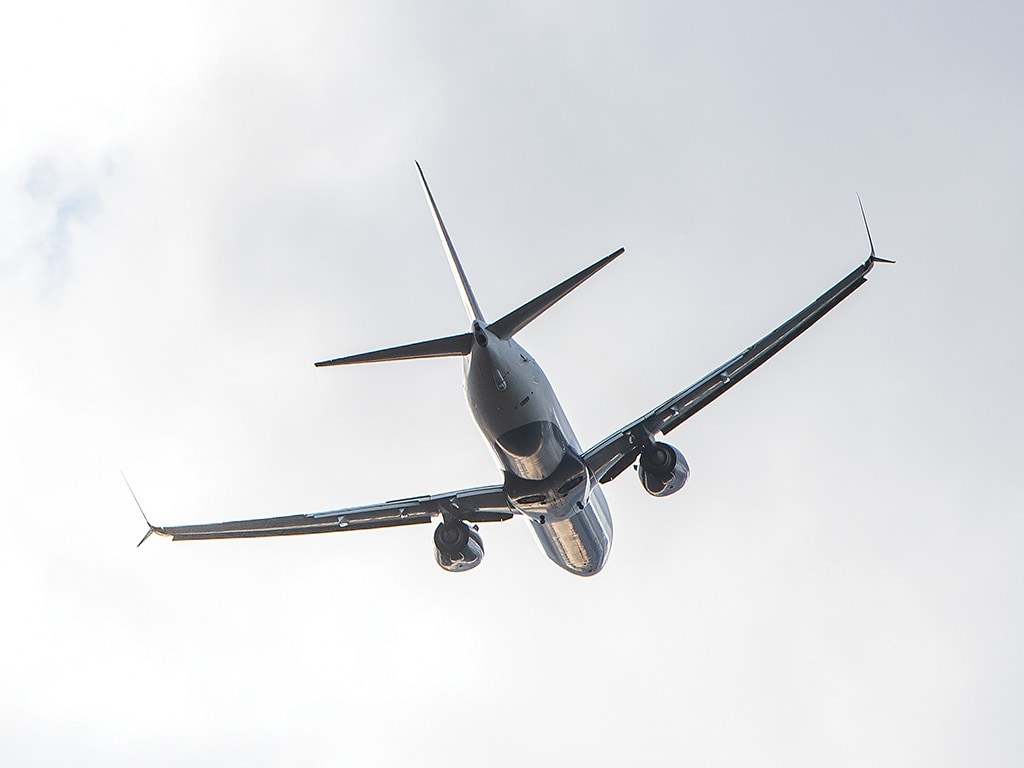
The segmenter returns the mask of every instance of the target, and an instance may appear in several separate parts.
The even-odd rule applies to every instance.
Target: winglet
[[[875,255],[875,251],[862,201],[858,193],[857,196],[866,230],[870,248],[869,261],[872,262],[877,262],[895,264],[895,261],[878,257]]]
[[[156,533],[160,535],[166,535],[163,530],[156,527],[149,521],[136,495],[128,482],[122,470],[122,476],[142,516],[148,527],[147,532],[137,545],[138,549],[152,534]]]

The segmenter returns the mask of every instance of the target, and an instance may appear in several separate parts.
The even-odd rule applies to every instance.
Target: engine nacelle
[[[483,558],[484,550],[481,538],[477,532],[461,521],[441,522],[435,531],[434,538],[435,559],[440,567],[447,571],[458,572],[469,570],[479,565]]]
[[[642,485],[649,494],[658,497],[667,496],[676,492],[684,486],[689,476],[689,467],[684,457],[678,449],[666,443],[655,442],[645,448],[641,454],[638,469],[638,474]]]

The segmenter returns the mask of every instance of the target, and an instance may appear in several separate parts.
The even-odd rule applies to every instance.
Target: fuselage
[[[488,331],[480,322],[473,322],[473,348],[465,358],[465,389],[470,411],[504,472],[504,488],[512,508],[526,516],[545,554],[558,565],[574,574],[586,576],[599,572],[607,560],[612,540],[612,522],[605,497],[580,456],[582,450],[542,369],[515,340],[503,340]]]

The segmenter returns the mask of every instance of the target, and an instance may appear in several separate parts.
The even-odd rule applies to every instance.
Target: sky
[[[1024,599],[1020,286],[1024,277],[1024,58],[1018,42],[1024,11],[1017,3],[822,3],[464,2],[65,3],[43,1],[7,9],[0,31],[0,509],[0,759],[5,765],[212,766],[524,764],[1018,766],[1023,756]],[[486,315],[494,319],[622,245],[627,253],[516,337],[544,366],[584,447],[594,444],[741,351],[848,273],[869,252],[855,194],[862,196],[879,256],[896,260],[776,358],[671,435],[693,470],[686,489],[666,500],[648,497],[630,472],[605,488],[615,521],[615,547],[602,574],[581,580],[550,564],[520,521],[482,526],[486,561],[470,574],[446,574],[433,563],[430,527],[250,541],[136,544],[146,529],[120,473],[158,525],[311,512],[495,482],[500,476],[465,407],[458,359],[317,370],[313,361],[465,331],[467,322],[420,188],[414,161],[420,161]]]

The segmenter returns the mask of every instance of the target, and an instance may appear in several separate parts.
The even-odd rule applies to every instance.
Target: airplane
[[[876,262],[896,263],[876,256],[863,205],[859,201],[870,248],[868,258],[795,316],[690,386],[585,451],[581,447],[548,380],[535,359],[514,340],[515,335],[562,298],[621,255],[622,247],[491,323],[483,315],[418,161],[419,178],[471,324],[468,332],[314,363],[319,367],[461,355],[464,362],[464,389],[472,416],[492,450],[503,473],[502,483],[324,512],[196,525],[154,526],[131,491],[149,529],[138,546],[154,533],[176,541],[297,535],[427,524],[440,517],[433,536],[435,561],[448,572],[464,572],[479,566],[485,553],[478,524],[522,517],[528,522],[546,557],[565,570],[580,576],[593,576],[604,568],[612,546],[612,518],[602,487],[634,464],[642,487],[654,497],[666,497],[679,491],[689,479],[690,467],[679,449],[661,439],[758,368],[861,286]]]

